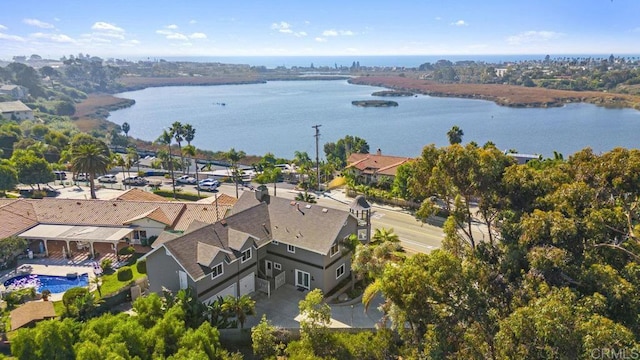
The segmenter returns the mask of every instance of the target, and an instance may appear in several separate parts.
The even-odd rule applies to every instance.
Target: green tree
[[[0,191],[2,191],[2,195],[6,198],[6,191],[15,189],[15,188],[18,183],[18,175],[14,168],[10,166],[8,162],[4,162],[3,159],[0,163]]]
[[[260,323],[251,329],[251,334],[253,354],[262,359],[268,359],[276,356],[277,339],[275,334],[276,328],[267,320],[266,315],[263,314]]]
[[[0,263],[5,264],[11,262],[21,253],[23,253],[26,249],[28,244],[26,240],[17,236],[12,236],[0,240]]]
[[[180,158],[181,169],[185,169],[184,162],[184,156],[182,150],[181,143],[184,139],[185,133],[183,125],[179,121],[175,121],[172,125],[169,130],[172,137],[176,140],[178,147],[178,151]]]
[[[238,166],[238,162],[247,155],[242,151],[236,151],[233,147],[229,151],[224,154],[224,157],[230,162],[233,180],[234,180],[236,194],[236,198],[240,197],[239,196],[238,189],[238,184],[240,176],[240,172]]]
[[[130,126],[128,122],[124,122],[121,127],[122,131],[124,132],[126,137],[128,138],[128,134],[130,130]]]
[[[256,181],[261,184],[273,183],[273,191],[274,189],[273,195],[276,196],[276,186],[279,179],[281,175],[281,171],[280,168],[274,167],[268,167],[263,169],[263,172],[256,177]]]
[[[111,161],[111,154],[108,147],[105,143],[86,134],[78,134],[71,142],[70,147],[71,167],[75,173],[85,173],[89,174],[89,181],[91,196],[92,199],[96,199],[95,186],[94,180],[97,174],[104,174],[108,171]]]
[[[348,156],[354,153],[369,154],[369,146],[365,140],[356,136],[347,135],[345,138],[340,139],[335,143],[331,142],[324,145],[324,149],[325,155],[328,161],[337,163],[341,167],[345,167]]]
[[[157,141],[159,143],[167,146],[168,158],[168,167],[171,174],[173,194],[173,198],[176,199],[175,178],[173,162],[173,158],[171,150],[172,134],[171,132],[165,129],[162,134]]]
[[[11,161],[15,166],[19,183],[31,185],[36,184],[40,190],[40,184],[47,183],[55,180],[55,176],[49,163],[44,158],[37,156],[35,152],[31,150],[17,150],[12,153]]]
[[[464,134],[463,130],[461,129],[456,125],[454,125],[447,133],[450,145],[459,144],[462,142],[462,137]]]
[[[235,297],[230,295],[226,298],[224,303],[222,305],[222,310],[234,315],[242,330],[247,317],[247,316],[255,314],[255,301],[251,299],[248,295],[244,295],[240,297]]]

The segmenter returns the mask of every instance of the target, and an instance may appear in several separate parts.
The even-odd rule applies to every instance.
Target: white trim
[[[271,243],[276,246],[279,245],[279,241],[275,240],[271,240],[273,241]]]
[[[224,274],[224,267],[222,262],[221,262],[216,265],[212,267],[211,278],[211,279],[215,279],[219,277]],[[214,277],[214,269],[215,271],[217,267],[220,267],[220,272],[216,275]]]
[[[296,247],[293,245],[289,245],[288,243],[287,247],[287,251],[290,253],[295,253],[296,251]]]
[[[337,268],[336,269],[336,279],[340,278],[342,276],[346,273],[345,264],[343,263]],[[338,271],[341,269],[342,269],[342,273],[338,275]]]
[[[295,281],[294,279],[295,286],[301,287],[306,289],[309,290],[310,288],[311,277],[310,273],[297,269],[295,269]],[[308,284],[306,287],[304,284],[300,283],[298,283],[298,273],[307,274]],[[304,276],[303,274],[303,278],[304,280]]]
[[[282,267],[280,263],[275,263],[274,261],[273,266],[273,268],[276,270],[282,270]]]

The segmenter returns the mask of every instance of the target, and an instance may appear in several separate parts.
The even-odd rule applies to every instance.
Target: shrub
[[[132,245],[128,246],[119,250],[118,253],[120,255],[130,255],[134,253],[135,253],[135,249]]]
[[[112,260],[107,258],[105,259],[103,259],[100,264],[102,268],[105,273],[110,272],[113,270],[112,265]]]
[[[89,292],[87,288],[81,287],[75,287],[68,290],[63,294],[63,298],[62,299],[63,303],[67,308],[71,305],[73,305],[76,299],[84,297]]]
[[[146,263],[146,259],[141,259],[143,260],[139,260],[136,264],[136,268],[139,274],[146,274],[147,272]]]
[[[117,274],[117,279],[122,282],[132,280],[133,278],[133,273],[130,267],[126,267],[118,269]]]
[[[158,237],[159,236],[154,235],[150,237],[147,240],[147,246],[151,246]]]

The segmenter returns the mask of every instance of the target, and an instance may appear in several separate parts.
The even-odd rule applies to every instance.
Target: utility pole
[[[315,125],[311,127],[315,129],[315,134],[314,136],[316,140],[316,165],[317,185],[317,191],[320,192],[320,179],[319,158],[319,139],[320,135],[319,128],[322,125]]]

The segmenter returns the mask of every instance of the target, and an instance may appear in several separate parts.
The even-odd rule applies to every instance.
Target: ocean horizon
[[[158,61],[163,60],[175,62],[181,61],[188,62],[238,64],[253,66],[264,66],[271,69],[282,66],[287,68],[296,67],[310,67],[312,63],[314,67],[321,67],[350,66],[355,62],[359,62],[360,66],[375,67],[397,67],[416,68],[425,63],[434,63],[440,60],[448,60],[453,62],[462,61],[472,61],[498,64],[527,61],[543,61],[547,54],[496,54],[494,55],[354,55],[326,56],[170,56],[164,57],[160,56],[132,58],[128,60]],[[548,54],[551,59],[566,58],[608,58],[611,54]],[[640,58],[640,54],[612,54],[616,57],[633,57]]]

